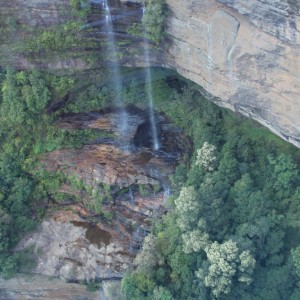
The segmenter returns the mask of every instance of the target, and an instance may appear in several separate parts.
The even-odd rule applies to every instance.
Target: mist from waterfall
[[[118,60],[116,48],[116,43],[113,28],[112,18],[110,10],[108,3],[108,0],[102,0],[103,8],[105,12],[105,28],[107,40],[107,47],[108,55],[110,55],[110,59],[112,63],[111,68],[112,73],[113,77],[113,86],[116,94],[116,98],[115,102],[120,109],[120,124],[121,142],[126,144],[125,138],[128,127],[128,116],[125,107],[124,101],[122,95],[122,83],[120,70],[120,66]]]
[[[150,64],[149,53],[149,46],[148,41],[146,37],[144,37],[144,59],[146,66],[145,70],[146,88],[149,110],[149,114],[151,127],[152,139],[152,146],[154,151],[159,150],[160,146],[159,140],[158,137],[157,127],[155,117],[153,105],[153,93],[152,84]],[[143,7],[143,16],[147,8]]]

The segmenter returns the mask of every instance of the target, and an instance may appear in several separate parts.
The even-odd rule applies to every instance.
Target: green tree
[[[162,40],[163,37],[166,18],[166,10],[164,0],[150,0],[147,2],[146,11],[144,15],[143,14],[142,23],[148,36],[156,43],[159,44]]]
[[[241,253],[236,243],[230,240],[220,244],[215,242],[205,248],[205,251],[207,255],[208,263],[208,267],[200,269],[196,272],[196,276],[202,280],[206,286],[211,288],[212,292],[215,297],[219,297],[223,294],[229,294],[234,282],[234,278],[237,277],[239,281],[248,284],[252,282],[251,276],[255,266],[255,260],[248,250]]]
[[[166,289],[162,287],[159,287],[155,289],[153,293],[153,300],[172,300],[174,299],[171,293]]]
[[[176,210],[178,214],[177,224],[182,231],[186,231],[190,229],[193,224],[197,219],[198,214],[199,210],[199,205],[197,201],[197,195],[193,187],[183,187],[178,198],[175,201]]]
[[[297,247],[291,250],[291,251],[293,263],[295,267],[296,271],[296,272],[300,277],[300,247]]]

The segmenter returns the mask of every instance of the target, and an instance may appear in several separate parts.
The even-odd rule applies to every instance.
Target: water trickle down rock
[[[131,191],[127,194],[115,197],[114,202],[103,206],[101,210],[105,213],[113,213],[114,217],[111,223],[97,221],[95,224],[88,224],[85,218],[92,214],[79,203],[69,206],[67,211],[59,211],[45,219],[37,231],[21,241],[15,250],[21,250],[33,244],[38,251],[37,265],[33,272],[44,275],[61,277],[68,280],[79,280],[99,278],[103,279],[120,278],[128,267],[132,264],[135,254],[140,248],[143,240],[150,228],[152,216],[161,216],[166,210],[163,206],[165,196],[163,191],[156,194],[142,197],[139,193]],[[123,187],[127,187],[135,184],[166,185],[167,177],[173,172],[182,150],[187,144],[182,133],[170,125],[164,117],[160,116],[160,126],[162,146],[161,150],[153,152],[150,148],[144,147],[141,137],[137,140],[136,135],[145,131],[137,129],[147,125],[146,113],[137,109],[131,108],[126,111],[131,121],[129,133],[131,142],[139,140],[143,144],[136,144],[131,152],[123,150],[121,145],[113,139],[91,145],[87,145],[79,149],[66,149],[58,150],[45,154],[41,162],[48,171],[60,171],[83,180],[86,184],[95,188],[100,183]],[[64,116],[56,125],[68,129],[95,128],[114,133],[118,137],[118,126],[114,126],[120,111],[112,109],[100,112]],[[75,193],[69,186],[62,186],[59,191],[70,194]]]

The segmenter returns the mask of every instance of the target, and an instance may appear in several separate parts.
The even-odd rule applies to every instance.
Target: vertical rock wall
[[[166,0],[170,14],[168,18],[167,27],[168,42],[163,53],[150,52],[154,54],[150,60],[151,64],[165,66],[175,69],[183,76],[201,85],[207,91],[207,96],[220,105],[241,113],[258,121],[286,140],[300,147],[300,5],[299,0],[194,0]],[[0,0],[2,22],[7,16],[11,16],[19,23],[31,26],[49,26],[59,24],[69,19],[70,14],[69,0],[16,0],[8,1]],[[76,58],[66,58],[54,57],[53,61],[41,63],[37,65],[21,56],[14,58],[16,67],[22,69],[31,68],[35,66],[42,68],[84,70],[95,66],[86,63],[81,57]],[[131,11],[126,18],[115,18],[119,36],[122,40],[131,38],[126,33],[127,26],[135,19]],[[115,0],[109,3],[118,6],[114,13],[119,14],[127,3],[141,17],[141,10],[138,5],[141,1],[124,1],[120,7],[120,1]],[[123,63],[130,66],[140,66],[144,64],[141,56],[127,53]],[[143,44],[134,38],[131,46],[138,50]]]
[[[258,121],[283,138],[299,147],[300,143],[300,39],[299,31],[300,25],[299,9],[296,2],[289,4],[293,1],[265,1],[227,0],[213,1],[208,0],[198,1],[188,0],[184,1],[174,0],[166,0],[171,13],[168,22],[168,32],[171,46],[166,49],[165,63],[169,66],[174,68],[182,75],[203,86],[217,104],[239,112]]]

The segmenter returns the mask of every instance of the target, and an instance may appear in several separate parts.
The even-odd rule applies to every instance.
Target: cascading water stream
[[[126,112],[125,107],[124,101],[122,95],[122,82],[121,77],[120,68],[117,56],[116,45],[114,33],[113,28],[112,18],[110,10],[108,3],[108,0],[103,0],[102,2],[103,8],[105,12],[105,28],[107,39],[107,50],[111,58],[112,64],[111,68],[113,77],[113,84],[116,94],[116,103],[120,110],[120,131],[121,143],[126,147],[128,146],[125,140],[126,134],[128,127],[128,116]]]
[[[159,142],[157,128],[156,123],[153,106],[153,93],[151,77],[151,73],[149,55],[149,46],[148,41],[145,36],[144,41],[144,58],[146,66],[145,71],[146,84],[147,94],[148,99],[149,111],[151,127],[153,150],[157,151],[160,147],[160,143]],[[143,7],[143,16],[145,13],[146,9],[147,8]]]

